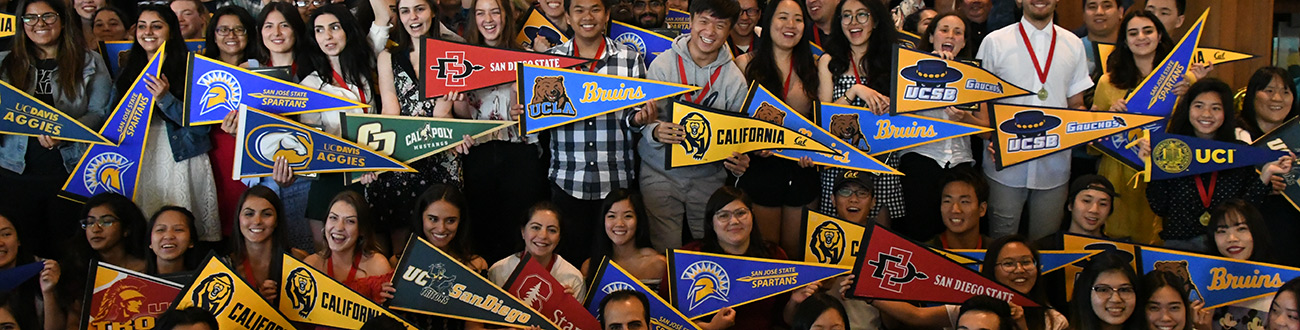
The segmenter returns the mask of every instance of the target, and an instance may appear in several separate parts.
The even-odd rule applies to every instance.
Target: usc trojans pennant
[[[954,60],[948,60],[929,54],[895,45],[893,53],[894,58],[893,62],[894,84],[889,92],[891,105],[891,112],[895,114],[941,108],[1031,94],[1031,92],[1012,84],[977,66]]]
[[[601,326],[599,321],[585,309],[582,303],[572,296],[565,293],[565,287],[534,259],[529,254],[524,254],[516,268],[508,279],[504,286],[507,292],[524,302],[563,329],[576,330],[600,330]]]
[[[169,307],[183,288],[180,284],[139,273],[120,267],[94,260],[91,264],[91,274],[88,279],[90,290],[86,291],[84,296],[80,329],[147,329],[156,324],[156,318]]]
[[[468,91],[507,83],[516,80],[516,62],[532,64],[545,67],[564,68],[587,64],[593,60],[573,57],[474,45],[425,37],[421,39],[422,55],[419,62],[421,77],[419,83],[426,98],[440,97],[452,91]]]
[[[345,329],[357,329],[370,319],[380,316],[387,316],[400,321],[407,330],[419,330],[381,306],[325,274],[289,255],[282,255],[279,305],[277,309],[292,321]]]
[[[630,290],[637,291],[645,295],[650,304],[649,308],[651,329],[658,330],[699,330],[698,326],[687,318],[680,312],[643,283],[634,277],[612,260],[605,259],[598,270],[593,279],[585,300],[585,306],[592,315],[599,315],[600,302],[608,295],[617,291]]]
[[[262,298],[259,292],[249,285],[230,268],[215,256],[211,256],[193,281],[183,289],[172,304],[172,309],[183,309],[189,307],[198,307],[215,315],[220,329],[273,330],[283,330],[294,329],[293,325],[277,310]]]
[[[669,169],[710,163],[724,160],[734,152],[743,153],[757,150],[776,149],[780,148],[790,150],[800,149],[823,153],[833,153],[833,149],[798,132],[769,122],[729,113],[725,113],[686,103],[673,102],[670,111],[670,120],[683,126],[686,133],[684,142],[668,147],[665,167]]]
[[[1059,108],[1002,104],[989,104],[990,123],[996,128],[992,143],[996,154],[997,170],[1058,152],[1068,150],[1074,146],[1093,141],[1099,138],[1163,119],[1163,117],[1121,112],[1104,112]]]
[[[816,164],[866,172],[901,175],[901,173],[855,147],[838,136],[820,127],[782,101],[760,84],[751,83],[749,92],[743,104],[744,113],[753,118],[788,128],[831,148],[835,152],[831,153],[810,152],[803,150],[791,150],[781,149],[773,150],[776,156],[796,161],[804,157],[809,157]]]
[[[825,264],[845,266],[852,266],[855,262],[866,227],[862,225],[806,209],[803,224],[803,260]]]
[[[709,315],[725,307],[734,307],[793,290],[808,284],[847,273],[849,267],[769,259],[752,258],[673,249],[668,255],[669,278],[662,279],[669,287],[673,304],[688,317],[694,319]]]

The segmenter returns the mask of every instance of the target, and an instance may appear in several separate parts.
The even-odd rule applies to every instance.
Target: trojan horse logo
[[[681,276],[681,280],[692,280],[686,299],[690,301],[689,310],[693,310],[701,304],[709,299],[715,299],[726,302],[730,287],[730,280],[725,270],[717,263],[710,261],[697,261],[687,267]]]
[[[209,276],[201,280],[198,284],[196,289],[192,293],[190,299],[198,307],[208,311],[215,315],[220,315],[229,304],[233,295],[234,286],[232,277],[228,274],[222,273],[218,273]]]
[[[313,143],[310,134],[288,126],[277,124],[268,124],[253,128],[249,134],[251,142],[245,146],[250,157],[259,164],[269,168],[273,167],[276,159],[283,156],[291,168],[299,168],[305,166],[311,161]]]
[[[125,195],[123,178],[126,172],[132,168],[135,164],[126,157],[118,153],[110,152],[106,152],[95,156],[90,159],[83,173],[83,178],[86,189],[92,194],[97,194],[101,192],[111,192]]]
[[[826,221],[816,227],[813,233],[812,239],[809,243],[812,254],[816,257],[819,263],[828,264],[838,264],[842,259],[844,255],[845,244],[844,239],[845,235],[842,228],[837,224],[832,221]]]
[[[711,134],[711,130],[710,123],[699,112],[694,112],[684,117],[679,123],[686,130],[685,146],[687,154],[691,154],[692,158],[699,160],[703,159],[709,147]]]
[[[306,268],[298,267],[291,271],[288,276],[285,290],[287,291],[292,308],[297,311],[301,317],[306,318],[312,311],[315,305],[316,289],[316,283],[314,278]]]
[[[239,83],[235,76],[223,70],[216,70],[205,73],[200,76],[195,84],[206,89],[201,99],[200,106],[201,104],[200,114],[206,114],[213,111],[224,109],[227,111],[237,111],[239,107],[242,91]]]

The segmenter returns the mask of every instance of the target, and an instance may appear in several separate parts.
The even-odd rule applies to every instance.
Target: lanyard
[[[354,90],[350,87],[348,85],[340,74],[336,71],[331,70],[332,75],[335,82],[340,86],[350,91]],[[367,103],[367,99],[359,85],[355,91],[359,97],[361,103]]]
[[[1035,67],[1036,72],[1041,83],[1045,85],[1047,76],[1051,66],[1056,44],[1057,34],[1054,27],[1049,26],[1052,30],[1051,44],[1045,65],[1040,65],[1028,37],[1026,31],[1023,27],[1023,21],[1017,25],[1020,33]]]
[[[702,90],[695,96],[698,96],[693,99],[683,94],[683,98],[693,103],[699,104],[708,94],[711,88],[712,83],[714,83],[719,76],[723,66],[719,66],[713,72],[708,83],[704,85]],[[688,84],[688,81],[685,72],[684,62],[680,56],[677,57],[680,78],[682,84]]]
[[[860,84],[861,82],[861,76],[859,75],[858,64],[851,61],[851,68],[853,69],[854,75],[854,84]]]
[[[602,58],[606,49],[606,43],[602,42],[599,47],[595,57],[592,58],[594,61],[590,63],[588,72],[595,72],[597,62]],[[575,57],[581,57],[579,49],[576,43],[573,46],[573,52]]]
[[[1200,175],[1194,176],[1195,180],[1200,198],[1201,198],[1202,204],[1207,209],[1211,207],[1211,199],[1214,192],[1217,181],[1218,172],[1212,172],[1210,182],[1207,189]]]
[[[789,70],[786,75],[783,90],[783,100],[787,98],[789,93],[791,81],[791,76],[794,70],[793,63],[794,63],[793,58],[793,54],[791,54],[790,61]]]

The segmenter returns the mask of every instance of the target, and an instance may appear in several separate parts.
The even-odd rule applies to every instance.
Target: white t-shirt
[[[575,298],[579,301],[583,301],[585,297],[585,291],[584,278],[579,270],[556,253],[554,256],[556,259],[550,272],[552,276],[566,288],[574,290],[575,294]],[[513,254],[496,262],[489,268],[488,275],[488,279],[499,286],[503,286],[517,267],[520,261],[518,254]]]

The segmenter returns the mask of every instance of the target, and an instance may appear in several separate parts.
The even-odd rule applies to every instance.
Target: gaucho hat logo
[[[948,67],[946,61],[935,59],[924,59],[917,62],[917,64],[903,69],[901,73],[904,78],[911,80],[922,86],[940,86],[962,79],[962,73],[958,70],[954,68]]]

